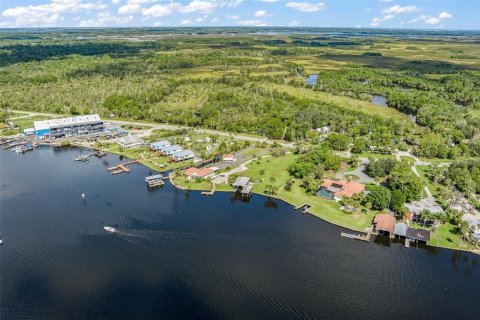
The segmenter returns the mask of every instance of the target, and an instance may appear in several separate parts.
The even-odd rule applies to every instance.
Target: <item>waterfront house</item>
[[[169,141],[163,140],[161,141],[157,141],[149,144],[149,146],[152,150],[157,151],[162,150],[160,149],[165,148],[171,146],[171,143]]]
[[[28,128],[24,129],[24,135],[27,136],[31,136],[35,134],[35,132],[34,128]]]
[[[373,226],[375,231],[379,233],[380,234],[384,234],[388,233],[389,236],[392,237],[394,236],[394,232],[396,221],[396,220],[394,216],[389,214],[377,214],[374,219]]]
[[[129,135],[122,137],[117,140],[117,145],[122,148],[126,149],[130,149],[139,148],[144,145],[144,141],[136,135],[132,134],[134,135]]]
[[[177,145],[170,145],[172,146],[165,147],[160,149],[160,152],[165,155],[168,156],[181,151],[184,149],[181,146]]]
[[[427,210],[434,214],[443,214],[445,213],[442,207],[438,205],[434,199],[432,198],[425,198],[418,201],[413,201],[409,203],[406,203],[405,206],[409,212],[415,215],[419,215],[422,211]]]
[[[194,158],[194,153],[190,150],[181,150],[181,151],[174,153],[171,156],[173,160],[177,162],[189,160]]]
[[[185,173],[189,179],[197,179],[201,178],[205,179],[211,177],[214,173],[214,171],[209,168],[199,168],[191,167],[187,169],[186,168]]]
[[[323,183],[319,189],[316,193],[317,196],[320,196],[331,200],[335,200],[339,201],[344,197],[352,197],[353,195],[364,191],[365,185],[353,181],[339,180],[335,180],[325,179]]]
[[[234,155],[229,153],[230,154],[224,154],[222,160],[225,162],[235,162],[236,160]]]

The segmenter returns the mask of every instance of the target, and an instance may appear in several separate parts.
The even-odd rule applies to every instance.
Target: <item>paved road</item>
[[[164,124],[153,123],[145,122],[141,122],[122,120],[112,120],[108,119],[103,121],[119,125],[149,126],[150,127],[149,131],[160,129],[168,130],[191,129],[197,133],[224,136],[230,136],[237,140],[256,142],[264,142],[268,144],[272,144],[276,141],[270,139],[261,137],[249,136],[222,131],[209,129],[198,128],[178,125]],[[46,113],[32,112],[22,111],[15,111],[15,112],[27,114],[28,116],[40,115],[58,117],[63,117],[63,115],[54,114]],[[285,142],[277,141],[277,143],[286,148],[294,148],[296,144]]]

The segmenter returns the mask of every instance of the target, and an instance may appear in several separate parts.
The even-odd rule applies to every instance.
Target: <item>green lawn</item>
[[[28,118],[15,119],[11,120],[18,128],[22,130],[26,128],[30,128],[33,127],[33,122],[36,121],[43,120],[52,119],[52,117],[40,115],[35,115],[37,116],[27,117]]]
[[[250,177],[255,184],[253,190],[254,192],[263,193],[266,185],[271,184],[282,187],[290,178],[290,176],[287,170],[289,165],[299,156],[296,155],[288,154],[282,157],[267,157],[257,161],[252,161],[247,165],[248,169],[240,174],[242,175]],[[277,181],[274,182],[269,181],[272,177]],[[262,169],[264,172],[263,176],[261,173]]]
[[[426,184],[434,197],[436,197],[440,191],[441,192],[444,188],[444,186],[434,183],[427,177],[426,172],[428,170],[428,166],[416,166],[417,171],[422,179],[424,184]]]
[[[466,242],[461,240],[459,235],[456,233],[455,226],[449,223],[444,223],[446,224],[441,225],[435,233],[431,233],[431,238],[429,244],[431,245],[449,248],[456,249],[469,250],[473,249],[473,246]]]

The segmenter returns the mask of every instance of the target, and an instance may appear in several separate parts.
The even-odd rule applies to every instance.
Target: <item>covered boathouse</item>
[[[244,197],[248,197],[251,195],[251,191],[253,187],[253,186],[250,182],[250,178],[248,177],[237,177],[236,181],[233,184],[234,192],[240,192],[243,198]]]
[[[97,113],[92,115],[86,115],[66,118],[50,119],[48,120],[34,121],[33,125],[34,125],[33,131],[37,139],[47,139],[66,138],[89,134],[104,132],[104,124]]]

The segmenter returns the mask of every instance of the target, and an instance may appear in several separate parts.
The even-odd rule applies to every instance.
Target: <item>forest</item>
[[[267,34],[236,28],[231,29],[179,30],[66,30],[62,32],[9,32],[0,35],[0,105],[3,110],[25,110],[69,114],[98,113],[102,116],[178,124],[252,134],[295,142],[319,142],[310,130],[326,125],[341,136],[334,149],[340,150],[352,143],[352,152],[361,153],[374,146],[379,151],[414,149],[418,156],[429,158],[458,159],[480,156],[480,59],[475,54],[480,49],[479,36],[473,33],[460,40],[452,34],[428,32],[409,39],[404,32],[395,35],[387,32],[379,38],[368,34],[344,36],[291,33]],[[380,107],[371,102],[373,96],[385,97],[387,105]],[[306,83],[305,76],[319,75],[315,83]]]

